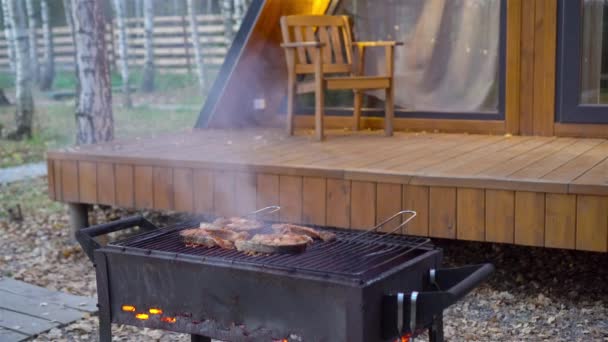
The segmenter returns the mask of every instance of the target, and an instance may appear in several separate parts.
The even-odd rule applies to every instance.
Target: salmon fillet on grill
[[[249,253],[263,253],[267,254],[284,253],[300,253],[306,250],[307,246],[314,241],[309,237],[304,235],[285,233],[281,233],[277,234],[258,234],[247,240],[240,240],[235,242],[236,249],[239,251]]]
[[[180,232],[180,234],[186,243],[208,247],[215,247],[215,246],[226,249],[235,249],[235,241],[245,240],[249,238],[249,234],[245,232],[235,232],[230,230],[220,229],[213,229],[195,228],[193,229],[188,229]]]
[[[272,227],[274,231],[281,234],[290,233],[300,235],[304,235],[316,240],[321,240],[325,242],[330,242],[336,240],[336,234],[329,232],[316,230],[312,228],[291,224],[281,223],[283,224],[273,224]]]

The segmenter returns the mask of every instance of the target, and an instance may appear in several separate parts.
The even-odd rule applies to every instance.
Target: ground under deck
[[[449,134],[397,133],[391,138],[383,137],[380,132],[361,132],[329,131],[327,140],[321,143],[313,140],[309,132],[300,132],[296,137],[286,137],[281,130],[268,129],[202,130],[48,152],[50,197],[63,202],[103,204],[140,208],[168,209],[224,215],[245,213],[265,205],[280,204],[282,208],[279,218],[287,221],[355,228],[369,227],[402,208],[416,210],[420,214],[408,228],[409,233],[434,237],[599,251],[608,251],[608,140],[590,139]]]

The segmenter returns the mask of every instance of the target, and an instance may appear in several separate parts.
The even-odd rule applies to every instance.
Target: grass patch
[[[63,211],[63,204],[49,200],[47,191],[46,178],[41,178],[31,179],[6,185],[0,185],[0,219],[8,218],[8,210],[20,205],[24,216],[43,211],[50,213],[57,213]]]
[[[21,141],[0,140],[0,167],[6,167],[44,160],[44,155],[47,150],[59,148],[75,144],[76,126],[73,100],[42,105],[37,105],[34,121],[34,134],[32,139]],[[115,138],[126,138],[136,136],[143,136],[158,133],[177,131],[193,127],[198,115],[198,110],[186,109],[164,110],[154,108],[154,105],[147,105],[130,109],[114,106]],[[9,128],[12,124],[14,107],[1,107],[0,112],[0,122]]]
[[[131,110],[116,105],[122,103],[122,95],[119,91],[122,81],[118,73],[114,72],[111,75],[111,82],[115,90],[113,95],[115,127],[115,138],[124,138],[181,130],[193,127],[198,116],[200,107],[205,101],[198,88],[198,81],[195,75],[159,73],[155,76],[155,92],[151,94],[133,93],[133,99],[137,106]],[[74,113],[74,100],[52,101],[47,94],[35,91],[35,101],[34,131],[32,139],[17,142],[4,140],[0,140],[0,168],[44,160],[45,151],[75,144],[76,128]],[[74,92],[76,85],[76,74],[72,71],[58,70],[54,80],[53,91]],[[14,106],[0,108],[0,125],[9,130],[14,124]],[[13,92],[14,78],[10,72],[0,72],[0,86],[8,92]],[[132,69],[130,76],[130,84],[137,89],[143,76],[141,69]],[[212,70],[210,74],[210,84],[218,72]]]

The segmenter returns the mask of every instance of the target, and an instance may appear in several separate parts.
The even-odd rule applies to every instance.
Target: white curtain
[[[607,2],[604,0],[585,0],[583,3],[582,44],[581,83],[581,102],[585,104],[600,104],[601,89],[603,36],[603,21],[604,7]]]
[[[498,105],[498,86],[500,23],[500,0],[343,0],[338,12],[350,15],[354,23],[356,40],[395,40],[405,42],[405,46],[396,48],[395,80],[396,84],[396,105],[407,110],[442,112],[496,112]],[[369,49],[366,74],[383,73],[384,66],[383,50]],[[372,93],[381,99],[382,93]]]

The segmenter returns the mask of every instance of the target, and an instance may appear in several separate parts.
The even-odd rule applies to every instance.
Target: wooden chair
[[[333,90],[350,89],[354,90],[354,119],[353,128],[356,132],[360,127],[360,120],[363,102],[363,90],[374,89],[384,89],[386,93],[385,106],[385,135],[390,137],[393,133],[394,99],[393,77],[394,73],[394,47],[401,44],[393,41],[361,42],[353,42],[349,20],[348,16],[306,15],[294,15],[281,17],[281,26],[283,38],[282,46],[285,50],[288,70],[288,79],[287,128],[288,134],[292,135],[294,130],[294,102],[296,94],[311,92],[315,92],[315,135],[318,140],[323,140],[324,136],[323,116],[324,112],[324,93],[326,89]],[[384,75],[374,76],[364,76],[365,52],[368,47],[385,47],[386,70]],[[298,75],[314,74],[314,82],[298,82]],[[357,47],[357,67],[353,63],[353,47]]]

